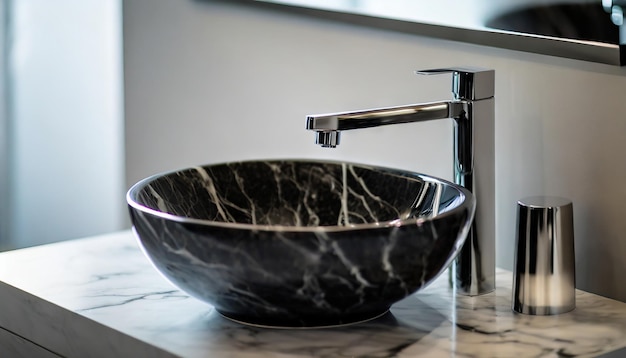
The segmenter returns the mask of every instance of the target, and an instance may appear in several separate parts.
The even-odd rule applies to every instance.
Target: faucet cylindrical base
[[[495,255],[490,248],[477,245],[477,238],[475,235],[475,230],[471,230],[461,251],[453,263],[451,267],[452,282],[458,294],[470,296],[475,296],[489,293],[495,290],[495,266],[490,263],[494,261],[491,257]],[[486,252],[480,248],[486,249]]]

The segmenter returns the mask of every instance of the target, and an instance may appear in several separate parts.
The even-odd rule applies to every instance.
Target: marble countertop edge
[[[90,356],[201,357],[210,352],[213,357],[385,357],[444,356],[485,357],[494,356],[539,357],[552,356],[595,357],[626,346],[626,304],[577,289],[577,310],[557,316],[529,316],[511,312],[511,272],[497,269],[497,290],[493,293],[478,297],[456,296],[449,287],[445,273],[427,288],[394,305],[390,313],[378,319],[357,325],[326,329],[293,330],[267,329],[238,324],[221,317],[211,306],[185,295],[160,276],[140,250],[131,232],[126,231],[95,237],[0,253],[0,300],[7,309],[0,310],[0,327],[62,356],[75,357]]]

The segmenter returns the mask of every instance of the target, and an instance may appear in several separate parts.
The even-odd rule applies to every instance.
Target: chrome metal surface
[[[340,132],[334,130],[330,131],[316,131],[316,139],[315,143],[327,148],[335,148],[340,142]]]
[[[452,68],[445,68],[416,71],[416,74],[429,75],[447,73],[453,73],[452,86],[452,92],[456,100],[475,100],[488,99],[494,96],[495,92],[495,71],[485,71],[479,68],[465,67],[454,67]]]
[[[463,102],[447,102],[437,102],[422,104],[414,104],[403,106],[391,107],[349,112],[342,112],[307,116],[307,120],[306,129],[318,131],[337,131],[373,127],[390,124],[408,123],[438,119],[458,117],[465,111]]]
[[[564,198],[552,197],[532,197],[518,201],[517,208],[518,216],[512,304],[512,310],[521,313],[535,315],[548,315],[564,313],[573,310],[575,306],[575,263],[574,250],[573,207],[572,202]]]
[[[306,116],[306,129],[316,131],[316,143],[326,147],[333,147],[337,145],[339,131],[374,127],[384,125],[426,121],[449,118],[454,119],[454,153],[453,164],[455,183],[468,189],[477,196],[477,205],[475,219],[464,246],[454,264],[454,280],[458,293],[469,295],[478,295],[490,292],[495,288],[495,167],[494,144],[495,140],[494,125],[494,88],[495,74],[493,70],[477,68],[441,68],[417,71],[418,74],[435,74],[452,73],[452,84],[453,100],[374,109]],[[337,132],[336,142],[331,136]],[[481,140],[474,140],[478,132]]]

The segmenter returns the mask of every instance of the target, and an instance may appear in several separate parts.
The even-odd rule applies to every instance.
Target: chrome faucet
[[[306,129],[316,131],[316,143],[324,147],[334,148],[340,143],[340,131],[394,124],[416,122],[448,118],[454,119],[454,181],[474,193],[477,199],[477,207],[473,224],[463,247],[453,264],[452,281],[458,293],[473,296],[491,292],[495,287],[495,205],[494,98],[495,74],[493,70],[474,68],[445,68],[419,71],[415,73],[425,75],[447,73],[452,73],[452,84],[453,100],[347,112],[307,116]]]

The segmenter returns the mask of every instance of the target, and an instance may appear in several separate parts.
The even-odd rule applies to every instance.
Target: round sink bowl
[[[273,160],[236,162],[189,168],[144,179],[130,189],[127,196],[133,228],[145,253],[160,272],[175,285],[189,294],[214,306],[222,315],[237,321],[258,325],[292,327],[319,327],[359,322],[380,316],[393,304],[424,287],[446,269],[462,246],[472,221],[475,207],[475,197],[463,187],[426,175],[393,169],[341,162],[298,160]]]

